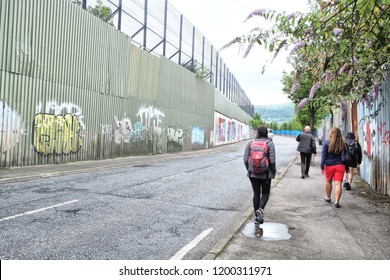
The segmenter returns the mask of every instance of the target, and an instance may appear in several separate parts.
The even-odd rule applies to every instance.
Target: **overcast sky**
[[[307,0],[167,0],[180,12],[218,49],[239,35],[246,35],[255,27],[264,27],[266,23],[256,16],[245,23],[242,23],[253,10],[267,8],[279,11],[285,11],[289,13],[298,11],[303,12],[308,11],[308,7]],[[281,77],[283,69],[289,72],[291,70],[291,66],[287,64],[286,59],[287,52],[285,52],[267,66],[264,74],[261,74],[262,67],[272,55],[261,46],[252,49],[248,57],[242,58],[245,50],[239,51],[238,45],[224,50],[220,52],[222,58],[236,78],[247,95],[250,99],[253,105],[264,105],[288,103],[291,102],[282,91]]]

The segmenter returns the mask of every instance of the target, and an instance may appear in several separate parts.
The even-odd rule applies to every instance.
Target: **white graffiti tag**
[[[85,130],[86,127],[83,121],[84,117],[81,109],[79,106],[72,103],[63,103],[59,104],[55,101],[50,101],[46,103],[46,107],[43,111],[41,102],[37,107],[37,113],[47,113],[55,115],[59,115],[72,114],[76,117],[79,123],[82,130]]]
[[[147,107],[141,107],[136,115],[140,117],[140,121],[143,126],[148,127],[159,127],[160,123],[162,123],[162,118],[165,117],[165,114],[157,109],[151,106]]]
[[[115,130],[114,137],[114,141],[117,145],[123,142],[128,143],[130,142],[132,134],[132,126],[131,121],[125,114],[124,117],[120,120],[115,116],[114,116],[116,124],[117,129]]]

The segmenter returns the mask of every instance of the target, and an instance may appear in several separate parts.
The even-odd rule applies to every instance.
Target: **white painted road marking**
[[[73,203],[80,201],[78,200],[74,200],[70,201],[63,203],[47,207],[31,211],[16,215],[7,217],[0,219],[0,222],[7,220],[13,219],[16,218],[27,215],[30,215],[39,212],[54,208],[62,206]]]
[[[170,260],[180,260],[192,249],[204,238],[214,229],[212,228],[208,228],[210,229],[205,230],[189,243],[185,246],[172,257],[171,258]]]

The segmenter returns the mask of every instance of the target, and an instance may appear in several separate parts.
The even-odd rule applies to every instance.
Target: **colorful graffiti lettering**
[[[203,146],[205,139],[205,130],[198,127],[193,127],[191,131],[191,143],[194,144],[202,144]]]
[[[226,121],[224,118],[219,117],[218,119],[217,126],[217,136],[218,138],[216,142],[225,142],[226,140]]]
[[[18,113],[5,103],[0,100],[0,114],[1,136],[0,142],[1,152],[7,151],[16,145],[19,141],[21,129],[21,118]]]
[[[78,151],[82,145],[82,140],[79,134],[80,130],[80,123],[76,116],[72,114],[58,115],[40,113],[35,115],[33,123],[33,142],[36,152],[44,155],[55,154],[67,154]]]

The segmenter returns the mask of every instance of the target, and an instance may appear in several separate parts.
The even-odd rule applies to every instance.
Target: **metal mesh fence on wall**
[[[173,6],[166,0],[101,0],[102,5],[110,8],[112,12],[109,22],[119,30],[131,37],[134,44],[158,56],[162,55],[177,63],[189,69],[203,69],[204,77],[208,81],[227,98],[251,116],[254,114],[254,107],[251,103],[245,92],[219,55],[217,49]],[[82,0],[83,8],[92,7],[96,5],[96,0]]]

